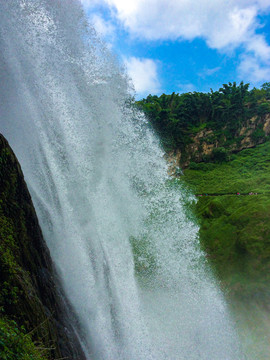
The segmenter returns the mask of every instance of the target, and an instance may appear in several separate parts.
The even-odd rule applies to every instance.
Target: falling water
[[[125,73],[120,71],[116,61],[89,26],[79,4],[73,0],[0,0],[0,47],[1,104],[0,113],[1,131],[9,140],[21,163],[38,215],[43,232],[65,292],[74,309],[77,321],[74,325],[88,359],[101,360],[148,360],[179,359],[231,360],[242,359],[235,330],[221,293],[208,270],[197,242],[197,226],[185,214],[185,203],[191,200],[185,189],[174,185],[167,174],[167,166],[157,140],[142,115],[134,110]]]

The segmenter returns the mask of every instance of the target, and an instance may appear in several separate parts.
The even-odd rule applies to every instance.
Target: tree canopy
[[[204,128],[208,127],[220,133],[225,127],[228,139],[233,136],[246,120],[256,115],[262,115],[270,111],[270,82],[264,83],[260,89],[254,88],[249,91],[249,85],[242,82],[238,85],[234,82],[229,84],[225,84],[217,91],[210,90],[208,93],[196,92],[192,92],[180,94],[173,93],[169,95],[163,94],[159,97],[155,95],[148,95],[147,98],[138,101],[137,104],[146,114],[151,124],[160,136],[163,145],[166,150],[171,150],[179,148],[183,150],[190,141],[190,135],[195,133]]]

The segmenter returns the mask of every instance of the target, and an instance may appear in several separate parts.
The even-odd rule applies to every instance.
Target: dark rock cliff
[[[8,350],[10,341],[5,333],[11,326],[16,326],[16,334],[22,330],[26,337],[31,340],[44,359],[85,359],[77,338],[68,320],[72,313],[71,308],[63,305],[64,301],[60,288],[56,283],[53,267],[49,252],[43,239],[36,214],[19,163],[4,137],[0,133],[0,358],[11,359],[20,359],[25,357],[14,357],[5,353],[10,351],[11,355],[18,350]]]

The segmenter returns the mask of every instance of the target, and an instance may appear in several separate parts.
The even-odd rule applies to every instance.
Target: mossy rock
[[[69,317],[63,311],[61,291],[56,288],[53,268],[49,252],[45,244],[32,201],[25,182],[22,171],[16,157],[4,137],[0,133],[0,328],[2,345],[0,359],[17,359],[28,360],[53,359],[66,357],[72,359],[84,359],[78,340],[64,319]],[[17,353],[13,352],[17,341]],[[26,337],[24,345],[21,337]],[[24,334],[31,333],[30,337]],[[50,350],[44,352],[45,348]],[[12,339],[17,339],[14,343]]]

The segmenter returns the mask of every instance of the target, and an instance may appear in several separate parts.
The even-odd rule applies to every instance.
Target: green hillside
[[[209,164],[205,163],[195,164],[193,169],[186,169],[180,181],[185,181],[197,196],[198,201],[192,206],[200,225],[200,237],[202,248],[206,251],[209,261],[230,292],[242,297],[268,296],[270,275],[270,141],[251,149],[244,150],[233,156],[232,160],[225,163]],[[208,194],[228,194],[212,196]]]
[[[137,106],[144,111],[150,123],[160,138],[162,145],[167,153],[178,154],[179,165],[183,168],[189,167],[190,162],[210,162],[230,159],[230,155],[243,149],[253,147],[266,141],[270,134],[270,83],[264,83],[260,89],[254,88],[249,91],[249,85],[242,82],[238,85],[234,83],[225,84],[218,91],[206,93],[194,92],[190,93],[155,96],[150,95],[146,98],[137,102]]]
[[[184,181],[192,192],[197,195],[197,201],[191,205],[191,209],[200,225],[200,243],[221,284],[230,294],[242,299],[265,299],[264,304],[269,300],[270,270],[270,128],[270,83],[263,84],[261,88],[249,90],[248,84],[229,83],[215,92],[178,94],[155,96],[150,95],[145,99],[138,102],[139,107],[143,110],[157,133],[168,156],[170,173],[176,176],[180,182]],[[178,170],[179,166],[184,170],[183,174]]]

